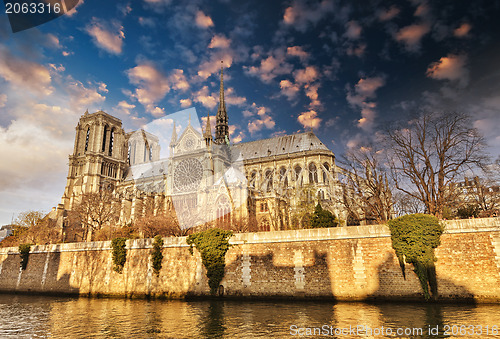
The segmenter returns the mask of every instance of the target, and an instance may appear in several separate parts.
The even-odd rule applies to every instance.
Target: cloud
[[[264,83],[270,83],[276,76],[285,74],[289,74],[293,71],[293,66],[285,61],[284,55],[277,51],[273,51],[277,56],[270,55],[266,58],[262,59],[259,66],[244,67],[246,74],[257,77]]]
[[[156,23],[154,19],[152,18],[138,17],[138,21],[141,26],[153,28],[156,27]]]
[[[467,57],[464,55],[456,55],[448,54],[448,56],[440,58],[440,60],[436,62],[430,64],[426,72],[427,77],[439,80],[447,80],[457,82],[460,87],[465,87],[468,83],[469,77],[469,73],[467,68],[465,67],[467,62]]]
[[[123,114],[129,115],[131,114],[130,110],[134,109],[136,106],[125,101],[120,101],[118,104],[118,108],[120,109]]]
[[[214,35],[211,40],[210,44],[209,44],[208,48],[227,48],[230,46],[231,42],[231,40],[227,38],[223,35]]]
[[[5,94],[0,94],[0,108],[5,107],[7,100],[7,95]]]
[[[52,184],[57,177],[64,178],[67,171],[67,155],[72,151],[72,141],[58,138],[43,127],[37,121],[15,120],[6,128],[0,127],[0,158],[9,160],[0,162],[0,191],[20,187],[24,187],[31,190],[44,187],[47,183]]]
[[[198,74],[202,79],[206,79],[215,73],[219,73],[221,65],[221,60],[224,61],[224,68],[230,68],[233,62],[233,55],[232,51],[226,50],[219,50],[215,53],[211,54],[209,60],[204,61],[200,64]]]
[[[264,128],[269,129],[273,129],[275,125],[275,121],[272,118],[269,113],[269,109],[263,106],[258,106],[254,103],[252,103],[248,110],[243,113],[245,117],[252,117],[251,121],[247,125],[249,131],[251,135],[253,135]]]
[[[184,74],[183,70],[179,69],[175,69],[170,75],[168,79],[172,86],[172,88],[177,90],[186,91],[190,86]]]
[[[283,18],[283,21],[285,25],[292,27],[301,32],[305,32],[310,25],[315,26],[318,22],[324,18],[330,13],[334,11],[334,4],[332,0],[324,0],[317,4],[313,5],[301,0],[294,0],[290,6],[286,8]]]
[[[217,106],[218,102],[218,97],[213,94],[209,94],[209,91],[207,86],[203,86],[200,90],[194,93],[194,101],[200,103],[205,107],[212,109]]]
[[[311,100],[310,107],[311,108],[317,108],[321,107],[321,103],[318,99],[318,95],[319,83],[315,83],[317,84],[309,84],[305,85],[305,93],[307,97]]]
[[[288,100],[292,100],[296,98],[296,96],[300,89],[300,85],[295,84],[288,80],[283,80],[280,82],[281,94],[285,95],[288,99]]]
[[[96,87],[87,87],[82,83],[73,79],[70,77],[70,81],[66,85],[66,89],[70,96],[70,105],[78,109],[85,109],[91,106],[96,103],[102,102],[105,100],[105,96],[101,95]],[[97,85],[102,89],[103,87],[102,85]],[[105,90],[105,84],[104,88]]]
[[[461,25],[453,31],[454,36],[460,38],[467,37],[472,27],[469,23],[464,23]]]
[[[343,35],[348,39],[352,40],[356,40],[360,38],[362,30],[362,27],[355,21],[350,21],[346,23],[345,28],[346,26],[346,31]]]
[[[135,92],[131,95],[140,102],[144,106],[147,111],[156,116],[161,115],[161,109],[155,106],[157,102],[164,98],[167,93],[169,92],[170,88],[168,80],[166,76],[152,64],[148,62],[144,62],[139,64],[135,67],[126,71],[126,73],[131,83],[137,86]]]
[[[231,105],[241,106],[245,103],[247,99],[244,97],[240,97],[235,94],[234,88],[230,87],[228,87],[225,91],[225,102]]]
[[[378,76],[376,77],[360,79],[353,89],[347,86],[347,94],[346,99],[352,107],[360,109],[361,117],[358,121],[358,126],[367,132],[372,130],[376,114],[376,103],[370,99],[375,99],[377,90],[381,87],[385,85],[385,76]]]
[[[0,77],[4,79],[8,82],[14,85],[23,91],[28,90],[38,95],[48,95],[52,93],[54,89],[51,85],[51,76],[49,70],[42,65],[35,62],[25,60],[13,55],[7,50],[0,46]]]
[[[415,24],[404,27],[399,30],[394,36],[395,40],[403,44],[404,44],[406,50],[411,52],[415,52],[419,51],[421,39],[428,33],[430,32],[430,25],[426,23],[421,23],[419,24]]]
[[[96,18],[93,18],[92,22],[86,26],[85,30],[93,39],[94,43],[97,47],[106,51],[112,54],[121,54],[123,45],[123,41],[125,37],[124,31],[122,26],[116,22],[110,23],[112,24],[102,22]]]
[[[298,46],[287,47],[287,54],[291,56],[295,56],[299,58],[302,62],[306,61],[311,56],[305,51],[304,51],[302,47]]]
[[[294,77],[297,84],[305,84],[310,83],[316,81],[319,77],[319,73],[318,69],[314,66],[308,66],[304,69],[300,69],[293,72]]]
[[[358,44],[348,44],[346,50],[346,54],[350,56],[356,56],[360,58],[365,54],[366,48],[367,47],[366,43],[360,43]]]
[[[199,11],[196,13],[195,22],[198,27],[205,28],[207,28],[213,26],[214,26],[214,24],[211,18],[203,13],[202,11]]]
[[[192,103],[191,99],[187,98],[189,99],[181,99],[180,102],[182,108],[185,108],[193,106],[192,105]]]
[[[300,114],[297,119],[300,124],[305,128],[311,128],[315,129],[318,128],[320,123],[323,120],[317,117],[317,112],[314,110],[310,110]]]
[[[395,6],[391,6],[389,9],[383,10],[379,10],[377,13],[377,17],[379,21],[388,21],[392,19],[397,16],[400,12],[400,9]]]

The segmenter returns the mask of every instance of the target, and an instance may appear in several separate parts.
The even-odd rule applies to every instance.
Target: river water
[[[0,338],[296,338],[314,337],[333,338],[436,338],[440,337],[469,338],[500,337],[500,305],[451,305],[396,303],[370,304],[363,303],[303,302],[281,301],[275,302],[230,300],[179,301],[79,298],[15,295],[0,294]]]

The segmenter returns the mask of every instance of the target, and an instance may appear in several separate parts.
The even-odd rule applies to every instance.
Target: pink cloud
[[[346,26],[346,31],[344,35],[349,39],[354,40],[359,39],[361,35],[362,29],[362,27],[355,21],[350,21],[346,23],[345,28]]]
[[[156,103],[165,97],[166,93],[168,93],[170,89],[167,77],[155,67],[155,66],[148,62],[144,62],[131,69],[126,72],[129,78],[129,80],[132,84],[137,85],[137,88],[131,96],[135,98],[144,106],[147,111],[156,116],[157,116],[161,113],[161,109],[155,106]]]
[[[183,70],[179,69],[175,69],[169,76],[168,79],[171,84],[172,84],[172,88],[177,90],[186,91],[190,86],[184,74]]]
[[[315,66],[308,66],[304,69],[300,69],[293,72],[293,74],[295,78],[295,82],[298,84],[303,84],[310,83],[318,79],[319,77],[319,72]]]
[[[181,99],[180,102],[182,108],[186,108],[191,106],[192,104],[192,103],[191,99],[187,98],[189,99]]]
[[[278,52],[276,56],[271,55],[266,58],[261,60],[260,64],[257,68],[256,66],[246,67],[245,70],[247,74],[258,77],[262,81],[266,83],[270,83],[275,77],[279,75],[292,73],[293,66],[285,61],[284,56],[279,54]]]
[[[123,41],[125,37],[123,27],[116,22],[110,25],[104,23],[95,18],[93,18],[92,22],[86,26],[86,31],[93,39],[94,43],[97,47],[102,49],[110,53],[115,54],[120,54],[122,51]]]
[[[392,19],[397,16],[400,12],[400,9],[394,6],[393,6],[386,10],[382,10],[378,12],[378,19],[381,21],[388,21]]]
[[[359,127],[366,131],[371,131],[374,124],[376,113],[376,103],[372,101],[376,96],[376,91],[381,87],[385,85],[385,77],[381,76],[369,78],[363,78],[358,81],[353,90],[348,87],[346,99],[352,107],[360,109],[361,117],[358,121],[358,127]]]
[[[283,22],[287,25],[292,27],[299,31],[304,32],[306,31],[309,25],[316,25],[321,20],[326,17],[329,13],[334,11],[334,4],[332,0],[324,0],[317,4],[307,4],[303,1],[299,0],[294,0],[290,6],[286,8],[283,18]]]
[[[80,82],[73,80],[66,85],[67,90],[70,95],[70,105],[78,109],[81,109],[89,107],[96,103],[102,102],[105,100],[105,96],[101,95],[96,88],[91,87],[87,87]]]
[[[203,86],[199,91],[194,93],[194,101],[197,102],[210,109],[212,109],[217,106],[218,102],[218,97],[213,94],[209,94],[209,91],[207,86]]]
[[[225,91],[225,102],[231,105],[241,106],[245,103],[247,99],[244,97],[237,96],[234,90],[234,88],[230,87],[228,87]]]
[[[273,129],[275,125],[275,121],[272,118],[269,113],[269,109],[263,106],[258,106],[253,102],[249,109],[244,112],[243,113],[245,117],[253,117],[247,126],[249,131],[252,135],[256,132],[260,131],[264,128],[269,129]]]
[[[301,113],[298,117],[297,119],[299,123],[301,123],[304,128],[311,128],[315,129],[318,128],[320,123],[323,120],[317,117],[317,112],[314,110],[309,110],[309,111]]]
[[[39,95],[48,95],[52,93],[53,89],[51,85],[51,75],[49,70],[45,67],[35,62],[25,60],[13,55],[7,50],[0,46],[0,77],[24,90],[28,90]]]
[[[300,89],[300,86],[297,85],[288,80],[282,80],[280,83],[281,93],[286,96],[289,100],[294,100],[296,96]]]
[[[309,53],[305,52],[302,47],[298,46],[287,47],[287,54],[291,56],[295,56],[297,57],[303,62],[309,58],[310,57]]]
[[[417,52],[420,48],[420,44],[421,40],[426,34],[430,32],[430,28],[429,24],[425,23],[415,24],[404,27],[399,30],[395,35],[395,40],[401,43],[403,43],[406,49],[411,52]]]
[[[472,28],[472,26],[468,23],[464,23],[455,29],[453,33],[455,37],[459,37],[460,38],[468,36],[469,33]]]
[[[202,11],[198,11],[196,14],[195,21],[196,25],[202,28],[207,28],[213,26],[214,26],[214,24],[211,18],[203,13]]]
[[[129,115],[131,114],[130,110],[134,109],[136,106],[125,101],[121,101],[118,103],[118,107],[124,114]]]
[[[223,63],[223,67],[228,68],[232,66],[234,56],[232,50],[223,50],[221,49],[210,55],[210,58],[200,64],[198,74],[202,79],[206,79],[213,74],[217,74],[220,72],[221,62],[222,59]]]
[[[223,35],[214,35],[212,38],[210,43],[208,47],[211,48],[227,48],[230,46],[231,40],[227,38]]]
[[[465,87],[468,83],[469,75],[466,65],[467,59],[465,55],[455,55],[449,54],[448,56],[440,58],[440,60],[429,65],[426,74],[428,77],[439,80],[445,80],[456,81],[461,87]]]

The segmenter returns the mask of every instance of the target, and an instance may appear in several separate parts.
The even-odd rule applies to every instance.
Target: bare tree
[[[119,216],[119,204],[110,191],[106,190],[101,190],[97,192],[87,193],[83,194],[80,203],[76,206],[74,210],[77,214],[84,230],[84,239],[91,241],[93,232],[100,229],[106,224],[110,224],[117,221]]]
[[[372,221],[376,223],[383,223],[392,218],[393,210],[393,201],[392,194],[387,177],[388,167],[385,166],[381,158],[381,150],[377,151],[373,145],[347,151],[340,162],[343,170],[340,174],[343,189],[342,202],[350,215],[359,220],[363,220]]]
[[[425,112],[416,118],[389,130],[387,134],[390,153],[389,157],[392,171],[392,177],[397,188],[412,197],[419,200],[424,204],[426,212],[441,218],[446,203],[452,199],[455,193],[450,187],[464,172],[483,165],[486,160],[483,151],[485,146],[483,138],[473,126],[470,116],[462,113],[433,113]]]

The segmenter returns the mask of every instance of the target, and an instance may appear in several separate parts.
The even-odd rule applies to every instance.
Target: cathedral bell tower
[[[117,182],[121,181],[127,166],[127,144],[121,120],[101,111],[89,114],[88,110],[81,116],[76,128],[76,133],[73,154],[69,156],[69,169],[65,191],[62,200],[63,209],[71,210],[79,200],[82,194],[96,192],[103,188],[113,190]]]
[[[216,117],[215,137],[214,144],[221,145],[229,143],[229,136],[228,117],[225,104],[224,97],[223,74],[223,69],[221,65],[220,89],[220,98],[219,105]]]

